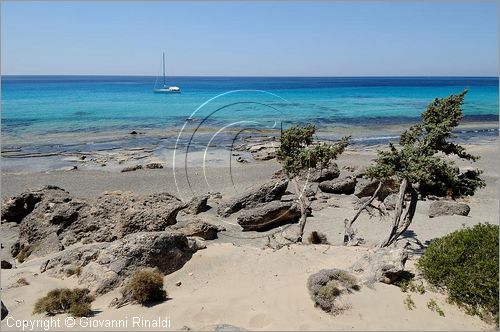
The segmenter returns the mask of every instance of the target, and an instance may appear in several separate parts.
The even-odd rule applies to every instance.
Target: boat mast
[[[165,75],[165,54],[163,51],[163,84],[164,88],[166,86]]]

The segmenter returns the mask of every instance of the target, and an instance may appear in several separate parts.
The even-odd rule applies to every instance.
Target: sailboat
[[[159,88],[155,88],[154,91],[156,93],[180,93],[181,91],[179,87],[175,86],[168,86],[166,85],[165,70],[165,53],[163,53],[163,87]]]

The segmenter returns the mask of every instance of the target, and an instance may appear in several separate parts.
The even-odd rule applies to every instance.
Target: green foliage
[[[48,292],[46,296],[39,299],[35,304],[33,314],[45,313],[49,315],[54,315],[62,313],[67,313],[75,317],[88,316],[92,314],[91,303],[94,301],[94,297],[90,295],[89,289],[84,289],[76,288],[72,290],[67,288],[57,289]]]
[[[277,152],[277,159],[281,162],[286,173],[291,178],[297,176],[301,170],[315,167],[319,165],[325,166],[343,152],[348,145],[349,137],[344,137],[338,142],[334,144],[318,143],[314,144],[314,134],[316,130],[315,125],[309,124],[305,126],[293,126],[288,129],[282,131],[280,147]]]
[[[453,155],[466,160],[475,161],[479,158],[466,152],[464,147],[450,141],[455,136],[452,132],[454,128],[458,126],[463,116],[461,108],[466,90],[461,93],[440,99],[436,98],[422,115],[421,122],[411,127],[400,135],[400,149],[391,143],[387,151],[379,151],[375,164],[367,168],[366,175],[372,178],[383,179],[394,177],[401,179],[406,178],[410,183],[419,185],[419,192],[422,196],[431,195],[445,196],[450,189],[454,197],[473,195],[477,188],[485,187],[485,183],[480,177],[482,172],[478,170],[471,170],[461,173],[459,169],[446,155]]]
[[[435,286],[447,289],[450,301],[467,308],[470,313],[479,315],[486,319],[493,316],[498,323],[499,297],[499,282],[498,278],[499,264],[499,229],[498,225],[479,224],[473,227],[460,230],[438,239],[432,241],[422,257],[418,260],[418,266],[427,280]]]
[[[145,269],[135,272],[125,287],[123,294],[124,298],[128,298],[141,304],[144,304],[152,302],[163,301],[167,298],[167,292],[163,288],[163,275],[159,272],[153,269]]]
[[[315,231],[314,231],[310,233],[308,237],[308,242],[311,244],[329,244],[329,243],[325,234]]]
[[[427,306],[431,311],[436,312],[442,317],[446,316],[445,315],[444,311],[442,310],[434,299],[430,299],[428,303],[427,302]]]

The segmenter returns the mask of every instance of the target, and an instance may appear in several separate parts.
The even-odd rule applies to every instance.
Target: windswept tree
[[[477,169],[461,171],[451,159],[450,155],[469,161],[476,161],[479,157],[467,153],[464,147],[449,140],[457,137],[452,132],[459,124],[463,117],[462,106],[467,90],[461,93],[440,99],[436,98],[421,115],[421,122],[404,131],[400,137],[400,147],[390,144],[388,150],[378,152],[378,156],[374,164],[367,169],[366,176],[383,181],[393,177],[400,183],[398,197],[390,231],[379,246],[383,247],[391,245],[407,230],[413,219],[418,199],[431,195],[454,198],[473,195],[477,189],[485,186],[485,182],[480,177],[482,171]]]
[[[281,132],[280,146],[277,152],[277,159],[281,163],[288,178],[293,184],[295,193],[297,195],[301,213],[299,224],[299,236],[297,241],[301,242],[303,237],[310,201],[303,192],[307,185],[301,179],[305,171],[316,168],[322,169],[328,167],[331,161],[335,159],[344,151],[348,144],[349,137],[343,137],[339,142],[332,144],[314,141],[314,136],[316,129],[314,125],[310,124],[303,126],[293,126]]]

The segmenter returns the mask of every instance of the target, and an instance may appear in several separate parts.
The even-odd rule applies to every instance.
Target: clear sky
[[[499,46],[498,1],[468,1],[378,2],[297,2],[135,2],[125,1],[103,2],[73,2],[69,1],[37,2],[2,1],[1,42],[2,74],[48,74],[157,75],[161,69],[161,52],[166,51],[168,75],[287,76],[454,75],[475,76],[498,76]]]

